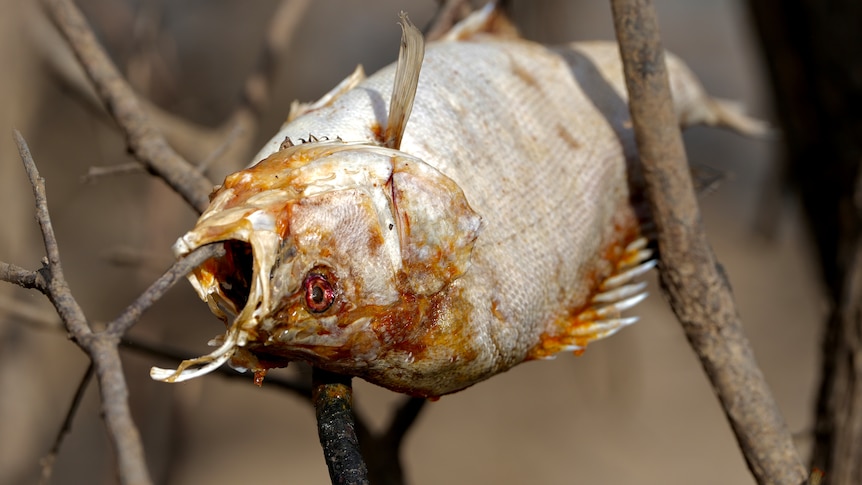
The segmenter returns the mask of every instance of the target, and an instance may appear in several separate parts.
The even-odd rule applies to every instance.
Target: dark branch
[[[349,485],[360,484],[368,484],[368,472],[360,451],[352,409],[352,395],[351,378],[314,368],[312,376],[312,400],[315,407],[318,424],[318,432],[332,483]]]
[[[661,261],[661,281],[671,305],[717,394],[749,466],[759,484],[800,484],[806,481],[806,471],[795,449],[790,435],[744,335],[741,322],[728,284],[705,236],[672,103],[656,15],[650,0],[611,0],[614,22],[623,62],[633,124],[652,214],[658,230],[658,243]]]

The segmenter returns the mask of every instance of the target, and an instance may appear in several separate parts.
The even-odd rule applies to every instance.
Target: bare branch
[[[800,484],[806,481],[806,471],[793,445],[792,439],[755,359],[744,333],[730,288],[705,236],[672,103],[656,15],[650,0],[611,0],[614,22],[623,61],[633,124],[652,214],[658,230],[661,281],[671,305],[717,394],[750,468],[759,484]]]
[[[44,270],[43,278],[47,278],[46,285],[47,295],[54,305],[72,335],[80,345],[84,345],[84,341],[93,335],[87,323],[82,309],[72,295],[63,273],[60,261],[59,250],[48,210],[44,181],[39,174],[29,149],[22,135],[16,130],[14,134],[20,155],[32,187],[36,206],[36,217],[41,229],[47,256],[47,261]]]
[[[207,260],[224,254],[224,247],[220,244],[211,244],[196,249],[177,262],[129,306],[123,312],[119,317],[108,324],[106,334],[114,338],[119,338],[138,320],[144,311],[157,301],[179,280]]]
[[[104,166],[95,166],[89,167],[87,174],[82,177],[82,181],[85,183],[91,183],[97,180],[96,179],[108,176],[125,175],[135,173],[144,173],[144,168],[138,163],[123,163],[123,164]]]
[[[113,447],[116,453],[120,479],[122,484],[151,484],[140,434],[132,418],[129,406],[128,390],[117,346],[118,341],[108,338],[96,338],[87,349],[94,363],[100,387],[102,412]]]
[[[283,0],[273,14],[254,70],[250,72],[242,87],[237,108],[217,128],[203,126],[177,116],[142,98],[136,99],[139,108],[161,132],[171,147],[188,159],[197,162],[196,170],[203,173],[213,166],[213,173],[221,174],[235,170],[247,162],[258,128],[260,114],[266,110],[278,70],[278,65],[290,45],[307,8],[311,3],[307,0]],[[45,54],[60,81],[82,100],[88,108],[95,108],[99,114],[104,115],[101,96],[95,92],[78,65],[57,45],[44,45]],[[88,181],[97,176],[129,173],[133,171],[124,165],[116,167],[94,167],[84,179]]]
[[[94,333],[90,327],[82,309],[73,296],[63,274],[57,243],[49,215],[44,181],[40,176],[26,143],[20,133],[16,131],[15,137],[21,157],[32,186],[36,205],[36,218],[41,228],[47,255],[47,261],[42,271],[47,285],[46,293],[75,341],[91,358],[99,381],[102,398],[103,413],[109,436],[116,452],[121,482],[125,484],[151,484],[139,433],[132,420],[128,402],[128,393],[117,348],[118,339],[104,333]]]
[[[44,293],[47,291],[47,284],[42,274],[37,271],[31,271],[9,263],[0,262],[0,280],[15,284],[24,288],[31,289],[36,289]]]
[[[119,73],[90,29],[85,18],[70,0],[44,0],[44,5],[72,48],[88,76],[95,86],[102,101],[125,134],[131,151],[146,168],[161,178],[200,213],[206,208],[212,185],[204,176],[175,152],[150,122],[136,98],[132,89]]]

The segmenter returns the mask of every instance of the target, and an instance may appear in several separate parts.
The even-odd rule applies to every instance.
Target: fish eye
[[[331,284],[324,275],[316,273],[311,273],[306,276],[303,285],[305,292],[305,302],[308,309],[314,313],[320,313],[326,311],[333,303],[335,296],[335,292]]]

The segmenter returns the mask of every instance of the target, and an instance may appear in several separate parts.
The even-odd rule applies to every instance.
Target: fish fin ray
[[[614,270],[596,287],[596,291],[585,307],[579,308],[556,319],[551,325],[552,330],[546,332],[541,336],[540,341],[528,354],[527,359],[546,359],[560,352],[569,352],[582,353],[589,343],[611,336],[622,329],[633,324],[638,320],[638,316],[623,316],[622,313],[634,307],[647,297],[646,283],[633,281],[656,266],[656,261],[646,239],[641,237],[628,244],[623,251],[621,256],[614,264]]]
[[[387,124],[384,134],[384,146],[395,149],[399,149],[413,105],[418,85],[419,77],[424,55],[424,36],[412,23],[403,11],[400,15],[400,24],[402,28],[402,37],[396,69],[394,84],[391,97]]]

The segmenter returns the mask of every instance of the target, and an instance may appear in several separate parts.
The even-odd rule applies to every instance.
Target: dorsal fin
[[[384,135],[384,146],[395,149],[399,149],[406,125],[412,110],[418,84],[419,76],[424,55],[424,39],[422,34],[409,19],[405,13],[401,11],[399,24],[402,28],[401,46],[399,52],[386,129]]]

